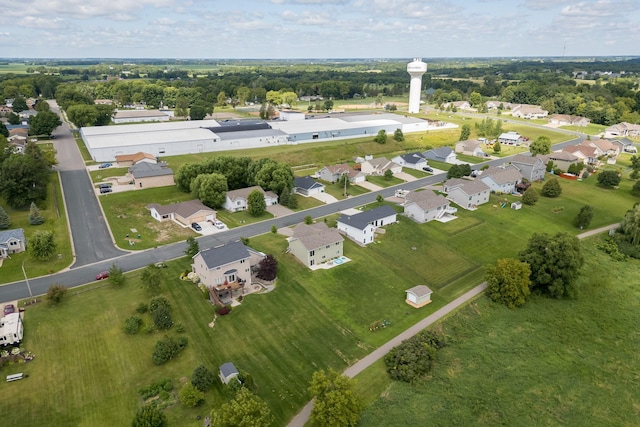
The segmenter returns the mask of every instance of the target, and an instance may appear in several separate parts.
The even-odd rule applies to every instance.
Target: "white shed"
[[[428,287],[424,285],[418,285],[406,290],[406,303],[416,308],[419,308],[426,305],[430,303],[431,301],[432,290]]]
[[[518,201],[511,203],[511,209],[518,210],[520,210],[522,207],[522,202]]]
[[[219,376],[221,380],[224,384],[228,384],[232,379],[237,377],[239,374],[238,370],[232,362],[227,362],[220,366],[219,371]]]

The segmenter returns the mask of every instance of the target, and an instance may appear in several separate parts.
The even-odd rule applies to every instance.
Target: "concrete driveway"
[[[327,193],[320,193],[310,196],[312,197],[327,204],[332,203],[334,203],[338,201],[335,197]]]
[[[271,205],[266,207],[266,210],[270,213],[276,217],[280,217],[289,215],[295,212],[288,208],[278,204],[275,205]]]
[[[394,177],[404,180],[406,182],[411,182],[416,180],[418,179],[414,176],[404,172],[401,172],[394,174]]]
[[[364,181],[356,184],[371,191],[378,191],[383,189],[383,187],[379,186],[368,181]]]

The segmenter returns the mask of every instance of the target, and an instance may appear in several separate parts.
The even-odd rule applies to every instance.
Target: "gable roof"
[[[423,155],[426,159],[436,160],[439,159],[446,159],[453,151],[451,147],[445,146],[444,147],[440,147],[429,150],[424,152]]]
[[[227,198],[233,202],[238,199],[243,199],[248,200],[248,196],[254,191],[257,190],[264,194],[265,192],[261,186],[253,186],[229,191],[226,194]]]
[[[162,205],[153,203],[146,206],[147,209],[154,209],[161,215],[167,215],[174,213],[184,218],[186,218],[202,210],[210,211],[215,213],[215,210],[212,209],[203,204],[199,199],[195,199],[188,201],[166,205]]]
[[[432,290],[428,287],[425,285],[418,285],[404,291],[414,294],[418,298],[426,296],[430,294],[432,294]]]
[[[248,248],[239,240],[237,241],[229,242],[225,244],[199,251],[194,257],[201,255],[206,265],[209,270],[229,264],[240,260],[249,258],[250,254]]]
[[[16,229],[4,230],[0,231],[0,247],[7,247],[7,243],[11,240],[16,240],[25,241],[24,230],[23,228],[18,228]]]
[[[444,188],[448,187],[452,189],[458,188],[466,194],[471,195],[480,193],[491,189],[480,179],[470,180],[454,178],[447,180],[444,184]]]
[[[405,163],[414,165],[426,160],[421,152],[414,152],[414,153],[410,153],[401,155],[398,157],[401,157]]]
[[[514,182],[520,181],[523,177],[521,173],[514,167],[490,167],[483,172],[480,178],[483,182],[487,178],[491,178],[495,183],[499,185]]]
[[[577,153],[581,153],[583,156],[588,157],[597,157],[596,149],[597,148],[583,145],[576,145],[574,146],[567,146],[562,149],[562,151],[568,152],[573,154]]]
[[[123,162],[130,161],[134,163],[134,164],[144,159],[156,160],[156,156],[149,153],[142,152],[138,152],[133,154],[128,154],[116,155],[115,158],[116,162]]]
[[[582,141],[581,145],[598,147],[597,148],[604,152],[615,151],[619,149],[614,143],[608,140],[604,139],[599,139],[595,140],[586,140]]]
[[[229,378],[229,376],[234,375],[238,375],[239,373],[237,369],[233,363],[231,362],[227,362],[220,366],[219,371],[221,375],[225,378]]]
[[[331,173],[335,175],[336,174],[340,175],[344,174],[348,174],[355,169],[351,168],[349,165],[342,163],[344,164],[338,164],[324,167]]]
[[[158,176],[173,175],[172,169],[156,164],[152,163],[141,162],[133,165],[128,168],[134,178],[142,178]]]
[[[565,151],[561,151],[559,152],[555,152],[545,155],[541,156],[544,160],[546,164],[549,160],[557,160],[573,162],[578,160],[578,157],[574,155],[571,153]]]
[[[339,233],[337,229],[328,227],[324,222],[320,222],[309,225],[302,223],[296,225],[293,230],[293,238],[298,239],[306,249],[311,250],[316,249],[331,244],[344,241],[343,237]]]
[[[525,164],[530,165],[534,165],[539,161],[544,163],[543,159],[542,158],[538,156],[533,156],[520,154],[516,154],[512,159],[511,162],[514,163]]]
[[[365,229],[367,225],[377,220],[385,218],[398,213],[389,205],[386,205],[379,207],[353,215],[342,214],[337,221],[361,230]]]
[[[319,188],[324,187],[324,185],[314,180],[314,179],[307,175],[308,176],[300,177],[296,177],[294,180],[294,186],[298,188],[307,189],[305,190],[310,190],[314,188]]]
[[[435,208],[449,204],[449,201],[445,197],[440,194],[437,194],[430,190],[424,190],[419,192],[411,191],[405,196],[405,200],[410,203],[413,203],[420,207],[424,211],[428,211]]]

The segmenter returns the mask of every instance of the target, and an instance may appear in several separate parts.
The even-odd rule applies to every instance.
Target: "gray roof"
[[[293,230],[293,238],[298,239],[306,249],[311,250],[317,249],[327,245],[339,242],[344,241],[343,237],[339,233],[337,229],[328,227],[324,222],[320,222],[309,225],[302,223],[296,225]]]
[[[523,177],[521,173],[514,167],[490,167],[484,171],[480,178],[483,182],[487,178],[491,178],[494,182],[500,185],[512,182],[516,182],[521,181]]]
[[[513,157],[512,162],[513,163],[517,163],[524,164],[533,165],[539,160],[544,161],[541,157],[537,156],[526,155],[520,154],[518,154]]]
[[[139,162],[129,168],[130,173],[132,174],[134,178],[141,178],[170,175],[174,175],[172,169],[153,163],[143,162]]]
[[[25,240],[24,232],[23,228],[19,228],[15,229],[5,230],[0,231],[0,246],[4,246],[8,241],[15,239],[19,240],[24,242]]]
[[[437,160],[443,160],[447,158],[453,151],[450,147],[440,147],[430,150],[424,152],[423,155],[426,159]]]
[[[414,203],[420,207],[424,211],[428,211],[437,207],[449,205],[449,201],[445,197],[440,194],[437,194],[430,190],[417,191],[419,192],[413,191],[409,192],[405,197],[406,201],[410,203]]]
[[[267,191],[265,192],[261,186],[253,186],[229,191],[225,194],[232,202],[239,198],[243,199],[248,200],[248,196],[254,191],[257,190],[265,195],[266,197],[277,198],[277,194],[271,191]]]
[[[410,292],[416,295],[416,297],[420,298],[432,293],[431,289],[425,285],[418,285],[406,290],[405,292]]]
[[[235,374],[239,374],[238,370],[232,362],[227,362],[220,366],[219,370],[221,374],[224,378],[227,378],[231,375]]]
[[[212,269],[235,262],[240,260],[249,258],[250,256],[248,249],[240,240],[200,251],[197,255],[201,255],[208,269]]]
[[[216,211],[203,204],[200,200],[196,199],[188,201],[164,205],[153,203],[146,206],[147,210],[153,208],[161,215],[166,215],[174,213],[184,218],[186,218],[202,210],[214,213]]]
[[[337,221],[348,225],[361,230],[365,229],[367,225],[377,220],[385,218],[398,213],[389,205],[385,205],[380,207],[379,207],[353,215],[342,214]]]
[[[466,195],[471,195],[480,193],[491,189],[483,182],[479,179],[471,180],[460,179],[454,178],[448,180],[444,183],[444,187],[455,188],[453,187],[460,188]]]
[[[416,164],[426,160],[421,152],[414,152],[416,153],[411,153],[400,155],[401,158],[408,164]]]
[[[315,188],[320,188],[324,187],[324,185],[316,181],[312,178],[309,176],[306,176],[302,177],[296,177],[294,181],[294,186],[297,188],[301,188],[309,190]]]

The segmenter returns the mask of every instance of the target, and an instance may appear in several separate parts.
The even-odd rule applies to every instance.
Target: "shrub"
[[[168,425],[167,417],[157,408],[153,405],[146,405],[139,409],[132,423],[132,427],[145,427],[149,426],[158,427],[164,427]]]
[[[533,187],[529,187],[523,194],[522,198],[522,202],[527,205],[533,205],[538,201],[539,197],[538,192]]]
[[[152,356],[152,361],[158,365],[165,363],[178,355],[186,346],[188,342],[187,337],[181,336],[177,338],[165,337],[165,339],[156,342]]]
[[[67,288],[63,285],[59,284],[52,284],[48,289],[47,293],[46,298],[51,304],[57,304],[61,302],[67,292]]]
[[[204,402],[204,393],[196,388],[188,381],[181,389],[178,396],[180,403],[184,406],[189,408],[198,406]]]
[[[199,365],[194,371],[191,378],[191,382],[195,388],[200,391],[204,392],[210,389],[214,385],[216,377],[212,372],[203,365]]]
[[[424,330],[413,337],[404,341],[398,346],[394,348],[385,356],[384,360],[387,371],[393,379],[408,382],[412,382],[419,379],[431,370],[436,351],[446,345],[444,338],[434,332]]]
[[[223,316],[229,314],[231,310],[231,308],[227,306],[225,306],[218,308],[216,311],[218,315]]]
[[[166,297],[162,296],[157,296],[152,298],[149,305],[149,309],[152,314],[158,307],[163,306],[167,308],[168,309],[170,309],[170,304]]]
[[[271,281],[275,279],[277,274],[277,261],[272,254],[269,254],[259,262],[258,266],[259,270],[258,269],[257,277],[261,279]]]
[[[640,195],[640,181],[636,181],[633,186],[631,190],[631,194],[637,197],[639,197]]]
[[[45,222],[45,218],[41,215],[40,211],[35,203],[36,202],[32,202],[30,206],[29,223],[29,224],[34,225],[40,225],[44,223]]]
[[[176,331],[179,333],[183,333],[185,330],[184,325],[182,323],[178,322],[176,324]]]
[[[145,303],[141,302],[141,304],[140,302],[136,308],[136,311],[141,314],[143,314],[147,312],[148,310],[148,305]]]
[[[607,187],[615,187],[619,185],[621,178],[619,174],[615,171],[611,170],[606,170],[599,173],[597,179],[598,184]]]
[[[542,190],[542,194],[546,196],[551,198],[559,196],[563,192],[559,182],[557,178],[551,178],[543,185]]]
[[[156,329],[155,325],[151,324],[149,325],[147,325],[143,330],[144,333],[147,334],[151,334],[156,331]]]
[[[169,309],[165,306],[160,306],[155,309],[152,313],[154,325],[160,330],[166,330],[170,328],[173,324],[172,318]]]
[[[125,320],[125,323],[124,328],[126,333],[131,334],[136,334],[139,330],[142,324],[142,319],[138,316],[134,315]]]

